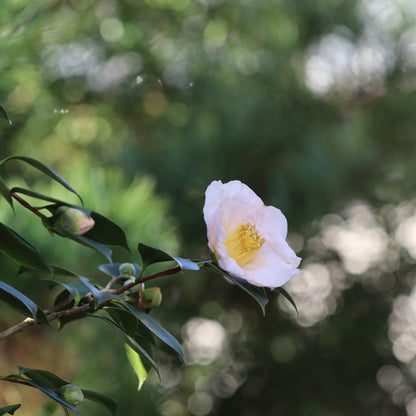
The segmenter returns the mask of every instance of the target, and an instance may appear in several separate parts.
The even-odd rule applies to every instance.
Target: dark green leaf
[[[34,369],[18,366],[19,372],[20,375],[24,375],[23,374],[35,382],[47,388],[53,389],[55,390],[62,386],[70,383],[70,382],[60,377],[55,374],[45,370]]]
[[[153,368],[154,368],[160,380],[160,375],[157,364],[154,361],[144,347],[139,344],[134,338],[128,334],[115,322],[113,320],[103,316],[97,315],[90,315],[90,316],[101,319],[108,323],[120,333],[123,337],[125,341],[136,353],[140,354],[143,359],[144,357],[144,364],[147,363]]]
[[[111,263],[109,264],[103,264],[99,266],[99,270],[113,277],[118,277],[119,275],[119,267],[124,263]],[[137,265],[132,263],[135,269],[135,276],[132,276],[132,278],[137,276],[140,272],[141,270],[140,266]]]
[[[130,251],[127,242],[126,236],[123,230],[116,224],[105,217],[101,215],[96,212],[91,212],[91,215],[95,222],[94,227],[85,234],[89,239],[96,241],[103,244],[110,245],[119,246],[124,248]]]
[[[139,242],[138,250],[142,259],[143,265],[144,268],[156,263],[170,261],[174,261],[180,266],[182,270],[194,270],[196,271],[200,269],[197,263],[190,260],[179,257],[172,256],[165,252],[161,250]]]
[[[147,328],[158,338],[174,350],[182,361],[184,361],[184,355],[182,347],[178,341],[164,328],[150,316],[144,312],[130,304],[124,303],[121,305],[128,310]]]
[[[76,407],[67,402],[59,396],[56,392],[45,386],[29,378],[23,377],[19,374],[20,375],[11,375],[1,378],[15,379],[13,380],[23,381],[25,384],[30,385],[38,389],[60,404],[70,409],[76,413],[79,414],[79,413]],[[34,371],[40,371],[39,369]],[[26,370],[31,370],[30,368]]]
[[[78,192],[67,182],[58,174],[50,168],[44,164],[32,158],[27,157],[23,156],[10,156],[0,161],[0,166],[11,160],[19,160],[27,163],[58,182],[67,189],[77,195],[77,196],[83,204],[82,199]]]
[[[30,299],[25,295],[12,287],[1,281],[0,282],[0,300],[6,303],[26,316],[30,316],[35,320],[37,320],[37,316],[38,308],[36,304]]]
[[[0,195],[7,201],[14,211],[13,202],[10,189],[7,186],[1,178],[0,179]]]
[[[26,239],[16,232],[2,223],[0,223],[0,251],[7,255],[16,261],[35,270],[50,273],[50,267],[47,261],[34,246],[29,243]]]
[[[252,285],[244,280],[232,275],[225,271],[221,269],[217,266],[209,262],[205,262],[204,265],[210,268],[217,273],[223,276],[240,287],[254,299],[255,299],[261,308],[264,316],[265,314],[265,309],[268,302],[268,299],[264,288]]]
[[[8,116],[6,111],[3,106],[0,105],[0,119],[3,119],[9,122],[10,126],[12,123]]]
[[[10,192],[13,193],[18,193],[30,196],[30,197],[50,202],[52,202],[57,203],[53,205],[50,207],[54,207],[57,209],[61,206],[68,206],[80,209],[80,210],[90,212],[90,211],[85,208],[59,200],[57,199],[40,193],[23,188],[17,187],[13,187]],[[48,208],[51,206],[46,206],[42,208]]]
[[[21,407],[21,404],[15,404],[17,405],[13,405],[0,408],[0,416],[4,415],[7,413],[13,415],[16,410]]]
[[[100,403],[106,407],[114,416],[116,415],[117,407],[117,403],[112,399],[108,397],[93,391],[87,390],[82,390],[83,394],[86,399]]]
[[[292,305],[296,311],[298,313],[299,313],[295,302],[293,299],[286,290],[281,287],[276,288],[276,290],[286,298]]]
[[[88,279],[84,277],[80,277],[80,280],[85,287],[89,289],[93,296],[96,300],[96,307],[100,306],[103,303],[109,300],[121,300],[125,301],[126,300],[123,296],[116,295],[109,293],[103,292],[95,287],[94,285],[90,284]]]
[[[74,299],[74,306],[76,307],[81,299],[90,292],[89,288],[81,281],[77,281],[61,282],[49,279],[42,279],[51,287],[58,285],[60,285],[64,287]],[[64,298],[68,297],[65,294]]]

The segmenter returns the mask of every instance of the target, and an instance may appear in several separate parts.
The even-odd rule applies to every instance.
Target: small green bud
[[[124,263],[119,266],[119,275],[123,277],[128,278],[135,276],[136,272],[134,265],[130,263]]]
[[[71,384],[66,384],[57,389],[56,393],[61,397],[67,402],[72,405],[77,405],[84,401],[84,397],[83,393],[81,390],[78,386]]]
[[[141,300],[143,305],[145,309],[149,309],[158,307],[161,303],[162,299],[162,295],[161,291],[159,287],[151,287],[153,288],[143,289],[141,293]]]
[[[82,211],[76,208],[69,207],[65,206],[61,206],[56,210],[54,214],[55,220],[53,224],[54,229],[59,232],[60,230],[68,232],[77,235],[82,235],[88,232],[93,227],[95,223],[93,219]]]

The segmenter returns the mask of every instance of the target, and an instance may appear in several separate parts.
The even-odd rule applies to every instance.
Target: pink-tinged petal
[[[263,286],[273,288],[281,286],[294,276],[300,274],[297,268],[300,264],[301,258],[297,257],[295,253],[284,240],[279,243],[273,246],[265,244],[255,257],[243,267],[245,274],[245,279],[251,283],[259,286]]]
[[[283,214],[279,209],[272,206],[264,206],[262,213],[262,217],[260,221],[256,225],[259,232],[267,241],[281,239],[285,240],[287,235],[287,222],[286,218]]]
[[[204,218],[207,225],[208,246],[217,256],[219,265],[222,269],[255,285],[272,288],[281,286],[291,278],[299,273],[298,267],[301,260],[288,245],[286,241],[287,229],[287,220],[280,210],[274,207],[264,205],[262,201],[250,188],[238,181],[232,181],[224,184],[220,181],[214,181],[207,188],[204,209]],[[248,223],[250,231],[243,231],[241,238],[237,234],[233,235],[236,228]],[[233,241],[234,248],[241,244],[241,249],[246,251],[232,252],[233,258],[227,250],[231,241]],[[238,240],[227,240],[227,248],[224,243],[230,235]],[[248,240],[254,246],[246,246]],[[258,243],[254,241],[250,238],[257,238]],[[254,237],[246,232],[254,233]]]

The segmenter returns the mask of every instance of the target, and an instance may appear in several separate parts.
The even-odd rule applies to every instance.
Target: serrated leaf
[[[3,407],[0,408],[0,416],[4,415],[7,413],[14,415],[14,413],[17,409],[21,407],[21,404],[18,404],[14,405]]]
[[[113,277],[119,277],[120,273],[119,272],[119,267],[124,263],[112,263],[108,264],[103,264],[99,266],[99,270]],[[135,276],[132,276],[133,279],[135,277],[140,273],[141,269],[137,264],[131,263],[134,267],[135,271]]]
[[[182,362],[184,362],[184,355],[182,347],[180,343],[171,334],[149,315],[134,306],[127,303],[123,303],[122,306],[128,310],[147,328],[158,338],[167,345],[175,351]]]
[[[264,288],[252,285],[246,281],[231,274],[221,269],[217,266],[209,262],[205,262],[204,265],[219,274],[223,276],[240,287],[254,299],[255,299],[261,308],[264,316],[265,314],[265,309],[268,302],[268,299]]]
[[[67,189],[75,194],[80,200],[83,205],[83,201],[79,193],[66,181],[58,174],[53,170],[46,165],[39,161],[35,159],[23,156],[10,156],[0,161],[0,166],[6,163],[11,160],[19,160],[24,162],[30,165],[48,176],[59,183]]]
[[[34,369],[25,367],[18,366],[20,376],[24,374],[24,375],[29,378],[33,381],[47,388],[55,390],[62,386],[70,383],[70,382],[60,377],[55,374],[45,370]]]
[[[6,111],[2,105],[0,105],[0,119],[3,119],[9,122],[10,126],[12,123],[8,116]]]
[[[83,393],[85,398],[86,399],[100,403],[108,409],[114,416],[116,415],[117,407],[117,403],[112,399],[99,393],[93,391],[87,390],[82,390]]]
[[[294,300],[289,294],[286,290],[281,287],[276,288],[276,290],[281,294],[291,303],[295,310],[296,310],[297,314],[299,313],[295,302]]]
[[[145,244],[139,242],[138,247],[139,253],[142,259],[143,265],[144,268],[156,263],[170,261],[175,261],[179,266],[183,270],[194,270],[196,271],[200,269],[197,263],[190,260],[179,257],[173,256],[161,250]]]
[[[14,288],[1,281],[0,282],[0,300],[6,303],[26,316],[31,317],[36,321],[37,317],[38,308],[36,304],[30,299],[25,295]]]
[[[6,200],[13,210],[14,211],[13,201],[10,190],[1,178],[0,179],[0,195]]]
[[[140,391],[147,377],[148,373],[146,369],[143,364],[139,354],[136,353],[129,345],[125,344],[127,357],[137,377],[138,381],[138,385],[137,390]]]
[[[30,243],[22,236],[4,224],[0,222],[0,251],[13,259],[19,263],[39,271],[50,273],[50,267],[47,261],[34,246]]]

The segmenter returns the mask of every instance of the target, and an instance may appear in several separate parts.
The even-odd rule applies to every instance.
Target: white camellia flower
[[[280,210],[271,206],[265,206],[260,198],[247,186],[239,181],[235,180],[224,184],[220,181],[213,181],[208,187],[205,194],[204,217],[207,227],[208,245],[217,258],[219,266],[225,271],[254,285],[272,288],[280,287],[299,272],[297,268],[301,260],[289,246],[286,241],[287,231],[287,220]]]

